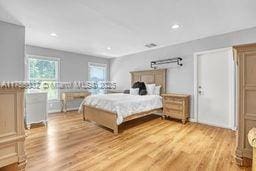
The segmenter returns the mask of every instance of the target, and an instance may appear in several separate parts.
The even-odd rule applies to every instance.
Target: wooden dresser
[[[236,158],[237,164],[242,166],[251,165],[251,161],[253,152],[253,150],[246,137],[248,133],[252,128],[256,127],[256,44],[252,44],[250,45],[246,45],[238,46],[234,47],[235,55],[234,55],[237,66],[237,91],[238,99],[237,97],[238,107],[237,111],[238,119],[237,145],[236,154]]]
[[[171,94],[162,94],[163,98],[163,113],[164,117],[168,116],[173,118],[180,119],[181,119],[182,123],[185,124],[189,116],[189,95],[179,94],[173,94],[169,93]]]
[[[24,89],[18,88],[0,88],[0,170],[4,170],[4,167],[13,165],[16,166],[14,170],[25,170],[26,161],[26,157],[24,147],[25,136],[24,123]]]

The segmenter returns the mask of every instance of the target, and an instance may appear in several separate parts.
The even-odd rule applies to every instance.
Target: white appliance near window
[[[35,92],[31,93],[27,93],[25,97],[25,119],[27,128],[30,129],[31,125],[31,124],[38,123],[44,123],[46,126],[47,122],[48,115],[47,104],[47,93],[45,92]]]

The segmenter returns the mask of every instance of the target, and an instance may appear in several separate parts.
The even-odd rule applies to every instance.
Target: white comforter
[[[118,125],[122,123],[124,118],[133,114],[159,108],[163,107],[162,106],[162,97],[158,95],[146,95],[142,96],[138,95],[134,95],[118,93],[114,93],[116,94],[107,94],[95,95],[91,95],[85,98],[81,105],[79,110],[81,111],[82,109],[83,104],[89,105],[98,108],[113,112],[113,113],[117,113],[117,123]]]

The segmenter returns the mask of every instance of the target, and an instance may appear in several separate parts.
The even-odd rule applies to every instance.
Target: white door
[[[234,77],[234,68],[232,56],[233,55],[231,47],[230,48],[222,49],[204,52],[196,54],[197,68],[197,83],[196,87],[197,107],[197,119],[199,123],[203,123],[215,126],[230,128],[234,128],[234,100],[234,84],[235,86]]]

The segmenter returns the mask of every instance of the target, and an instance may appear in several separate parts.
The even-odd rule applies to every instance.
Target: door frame
[[[233,55],[233,48],[231,47],[227,47],[229,48],[225,48],[210,50],[199,52],[194,53],[194,120],[195,122],[199,122],[198,119],[198,56],[201,55],[212,53],[220,52],[225,51],[229,51],[229,57],[233,59],[231,61],[230,59],[229,68],[230,70],[229,79],[230,77],[229,81],[230,85],[232,85],[230,89],[229,90],[230,97],[229,98],[231,99],[229,103],[229,112],[230,110],[229,117],[229,122],[228,126],[223,126],[221,127],[228,128],[234,130],[236,130],[236,111],[235,107],[236,101],[236,69],[234,60]],[[212,126],[216,126],[220,127],[220,125],[214,125]],[[202,123],[205,124],[210,124],[208,123]]]

